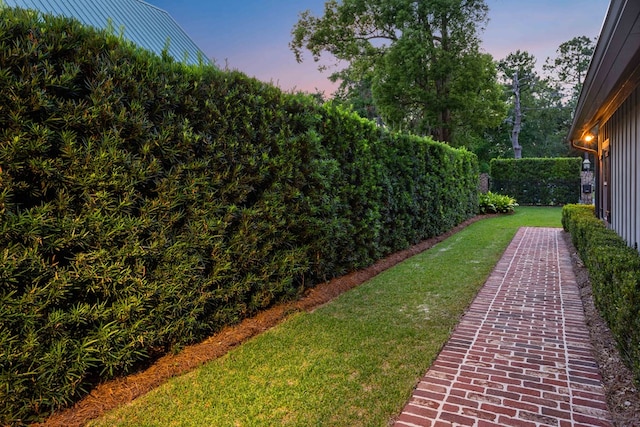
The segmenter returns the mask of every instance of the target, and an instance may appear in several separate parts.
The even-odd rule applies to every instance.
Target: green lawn
[[[519,227],[524,226],[561,227],[561,209],[518,207],[515,214],[479,221],[423,253],[411,258],[311,313],[295,314],[277,327],[251,340],[222,357],[197,370],[174,379],[131,404],[114,411],[90,425],[106,426],[385,426],[402,409],[419,377],[426,371]]]

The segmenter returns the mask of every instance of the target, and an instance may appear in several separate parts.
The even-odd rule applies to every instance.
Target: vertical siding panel
[[[611,165],[611,211],[610,226],[631,246],[637,246],[640,242],[640,176],[638,165],[640,164],[640,88],[637,88],[606,123],[602,126],[601,137],[603,141],[609,137]]]
[[[624,236],[624,229],[625,223],[624,221],[626,205],[625,201],[627,197],[627,181],[624,177],[624,169],[626,166],[624,160],[627,149],[627,136],[629,109],[629,103],[627,102],[623,105],[622,116],[619,123],[620,129],[620,139],[618,145],[620,148],[618,151],[618,169],[616,172],[617,180],[619,184],[618,188],[620,188],[620,195],[618,199],[618,227],[622,236]]]
[[[614,159],[612,155],[613,151],[613,143],[616,139],[615,130],[615,116],[610,119],[610,129],[609,152],[609,166],[613,167],[614,163]],[[613,193],[613,187],[612,176],[609,176],[608,185],[607,191],[611,191],[611,195],[608,209],[613,213],[613,204],[615,200],[615,197]],[[613,220],[613,219],[611,216],[609,219],[610,226]]]
[[[635,125],[635,135],[633,145],[635,154],[632,159],[631,178],[635,183],[635,186],[633,190],[633,198],[632,203],[634,207],[634,210],[632,218],[633,226],[633,241],[628,242],[636,247],[639,251],[640,249],[638,246],[640,242],[640,197],[638,193],[640,192],[640,172],[638,165],[640,162],[640,88],[636,88],[636,110],[634,115]]]
[[[636,140],[634,141],[636,149],[636,153],[633,171],[636,184],[636,190],[634,195],[635,199],[635,211],[634,215],[635,227],[635,239],[633,243],[640,252],[640,195],[638,194],[640,191],[640,169],[638,166],[640,163],[640,124],[638,124],[636,128]],[[640,108],[637,108],[636,121],[640,123]]]
[[[632,208],[633,202],[633,180],[631,179],[633,167],[631,160],[633,157],[633,137],[635,125],[636,93],[634,90],[629,100],[629,113],[627,116],[627,126],[628,128],[626,146],[627,146],[626,155],[624,160],[625,164],[624,170],[625,174],[624,180],[625,180],[627,187],[627,196],[625,199],[625,210],[626,214],[624,219],[625,225],[625,239],[629,244],[633,244],[633,236],[631,232],[631,222],[633,218],[633,212]]]
[[[619,134],[617,142],[617,156],[616,179],[618,183],[618,194],[617,211],[616,218],[617,216],[616,226],[619,233],[624,237],[624,224],[622,220],[624,216],[623,216],[625,192],[626,194],[625,183],[623,177],[625,148],[626,132],[626,119],[628,104],[623,104],[621,114],[618,120]]]
[[[612,120],[612,136],[610,140],[609,150],[611,171],[610,174],[610,179],[609,186],[611,194],[611,205],[610,209],[611,213],[610,221],[611,227],[617,230],[619,225],[617,220],[618,204],[619,197],[618,196],[618,185],[615,171],[618,170],[618,161],[617,154],[619,150],[619,143],[620,139],[619,130],[619,118],[621,110],[617,111]]]
[[[606,209],[610,209],[612,208],[609,206],[607,206],[609,202],[607,199],[608,195],[607,195],[611,188],[611,179],[607,183],[606,192],[603,192],[603,201],[607,205],[602,205],[606,208],[602,213],[603,215],[607,215]],[[607,123],[609,132],[608,133],[609,143],[608,148],[610,154],[611,152],[611,142],[613,139],[613,117],[611,117]],[[603,174],[603,181],[606,176],[606,174]],[[609,218],[609,222],[611,222],[611,218]],[[603,189],[604,191],[604,186]]]
[[[619,146],[619,129],[618,122],[619,112],[617,113],[612,123],[612,138],[610,141],[610,154],[611,158],[610,162],[611,166],[610,184],[611,198],[611,211],[613,215],[611,217],[611,226],[614,227],[617,223],[615,216],[617,210],[617,203],[619,198],[617,196],[617,180],[614,172],[617,168],[617,154]]]
[[[622,124],[623,128],[623,149],[621,155],[621,167],[619,171],[619,178],[622,185],[623,191],[621,199],[621,205],[620,222],[622,229],[622,235],[626,240],[628,237],[628,231],[627,222],[628,214],[627,210],[628,206],[628,198],[629,194],[628,187],[629,180],[627,179],[628,169],[627,159],[628,157],[630,123],[630,119],[631,97],[625,103],[624,115]]]
[[[602,203],[600,212],[601,218],[604,218],[606,214],[606,210],[611,208],[608,205],[609,202],[607,192],[610,183],[608,180],[606,189],[603,184],[605,180],[605,176],[604,163],[603,168],[600,175],[601,179],[601,187],[600,191]],[[610,141],[612,137],[612,133],[611,129],[612,125],[611,123],[611,119],[608,120],[605,127],[606,131],[606,136],[603,142],[608,140],[608,145],[610,148]]]
[[[636,123],[635,118],[635,114],[637,106],[637,93],[635,90],[631,96],[631,102],[629,114],[629,138],[627,142],[627,165],[625,177],[629,191],[627,199],[627,217],[624,219],[627,224],[627,242],[633,245],[633,226],[631,222],[633,221],[633,201],[635,198],[633,195],[633,191],[635,187],[632,179],[633,163],[630,162],[635,156],[633,146]]]
[[[622,198],[623,210],[621,218],[622,231],[622,235],[625,240],[627,239],[627,210],[628,202],[627,204],[628,196],[628,179],[626,179],[627,167],[628,147],[630,123],[629,116],[629,112],[631,104],[631,96],[625,103],[625,111],[623,124],[624,128],[623,151],[621,159],[622,163],[622,167],[620,171],[620,175],[623,185],[623,194]]]
[[[632,190],[633,187],[631,177],[632,166],[631,163],[632,154],[633,132],[635,122],[634,120],[634,116],[636,101],[636,95],[634,91],[630,98],[629,113],[627,117],[628,128],[626,144],[625,168],[624,168],[627,193],[625,199],[625,210],[626,214],[624,219],[625,225],[625,237],[627,242],[632,242],[631,225],[632,214],[631,205],[631,201],[633,197]]]
[[[629,171],[628,164],[631,123],[631,113],[633,102],[633,96],[630,96],[625,103],[625,110],[623,126],[624,126],[624,130],[623,151],[621,160],[622,162],[622,167],[620,170],[620,177],[623,184],[623,196],[621,201],[623,206],[621,214],[622,235],[627,242],[629,237],[628,231],[629,231],[628,223],[629,213],[628,209],[629,205],[629,182],[628,175]]]
[[[617,226],[620,233],[624,236],[624,221],[623,223],[624,213],[625,183],[623,178],[625,146],[626,134],[626,117],[628,104],[623,106],[622,113],[618,120],[619,134],[617,145],[617,157],[616,180],[618,184],[617,219]]]
[[[604,163],[601,163],[600,180],[600,186],[599,191],[601,203],[600,201],[600,218],[604,218],[605,213],[606,193],[604,183],[605,178]],[[610,120],[605,123],[605,137],[602,142],[610,141],[611,135],[611,124]],[[601,161],[604,160],[601,154]]]
[[[630,149],[628,162],[629,166],[628,171],[628,178],[630,189],[628,204],[629,206],[629,215],[627,219],[629,230],[629,236],[628,243],[633,246],[636,242],[637,228],[636,220],[637,216],[636,203],[638,188],[636,184],[636,179],[635,160],[637,156],[637,145],[638,115],[639,93],[637,88],[633,94],[633,107],[630,119],[632,126],[629,143],[629,149]]]
[[[619,233],[621,233],[621,225],[619,220],[620,202],[623,190],[622,185],[618,178],[618,174],[622,166],[621,161],[621,152],[623,148],[624,132],[623,128],[624,106],[623,104],[616,114],[616,118],[614,122],[614,129],[615,133],[612,148],[613,159],[614,161],[612,165],[612,175],[615,176],[614,185],[612,188],[612,193],[615,200],[615,211],[613,224],[613,228]]]
[[[615,165],[611,175],[615,177],[612,188],[615,199],[614,230],[615,228],[620,234],[622,229],[621,219],[622,202],[624,191],[623,183],[620,179],[620,172],[623,166],[622,161],[622,155],[624,147],[624,104],[616,118],[615,125],[615,140],[612,149],[615,161]]]

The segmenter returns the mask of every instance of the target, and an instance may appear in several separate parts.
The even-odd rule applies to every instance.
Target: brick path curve
[[[516,426],[520,427],[553,426],[565,427],[612,426],[598,367],[592,351],[578,288],[561,228],[520,228],[492,273],[432,366],[420,381],[395,424],[396,427],[419,426]]]

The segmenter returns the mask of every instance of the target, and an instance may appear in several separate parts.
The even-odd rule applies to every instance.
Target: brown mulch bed
[[[606,323],[595,306],[588,272],[571,241],[571,236],[567,233],[563,233],[566,242],[571,253],[572,264],[579,288],[591,340],[594,350],[594,355],[599,365],[605,389],[607,401],[615,426],[624,427],[640,427],[640,394],[633,380],[632,372],[623,362],[611,332]]]
[[[52,415],[42,426],[81,426],[110,410],[125,404],[157,387],[172,377],[183,374],[221,356],[250,338],[278,324],[291,314],[300,311],[310,311],[330,301],[342,293],[359,285],[387,269],[439,243],[474,222],[490,216],[473,217],[443,235],[424,241],[406,250],[394,254],[365,269],[332,280],[310,289],[298,300],[278,305],[242,322],[237,325],[226,328],[202,342],[185,348],[180,353],[163,356],[145,370],[100,384],[86,397],[70,408]],[[596,358],[600,366],[609,406],[616,426],[623,427],[640,426],[640,396],[633,382],[632,374],[622,361],[610,331],[594,306],[588,274],[571,243],[569,234],[564,233],[571,252],[573,266],[579,286]]]
[[[172,377],[183,374],[221,356],[250,338],[278,324],[293,312],[310,311],[332,300],[344,292],[361,284],[387,269],[413,256],[426,250],[475,222],[494,215],[484,215],[471,218],[444,234],[424,241],[405,250],[391,255],[366,268],[318,285],[305,292],[300,299],[275,306],[241,322],[237,325],[228,327],[200,343],[186,347],[177,354],[171,354],[163,356],[145,370],[100,384],[87,396],[70,408],[54,414],[45,423],[35,424],[42,426],[68,427],[81,426],[110,410],[125,404],[157,387]]]

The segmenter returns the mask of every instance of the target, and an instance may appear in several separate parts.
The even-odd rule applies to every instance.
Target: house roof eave
[[[584,136],[609,118],[640,83],[640,2],[629,0],[612,0],[603,24],[599,39],[590,64],[576,108],[569,137],[572,146],[583,151],[594,151],[593,147],[585,143]]]

